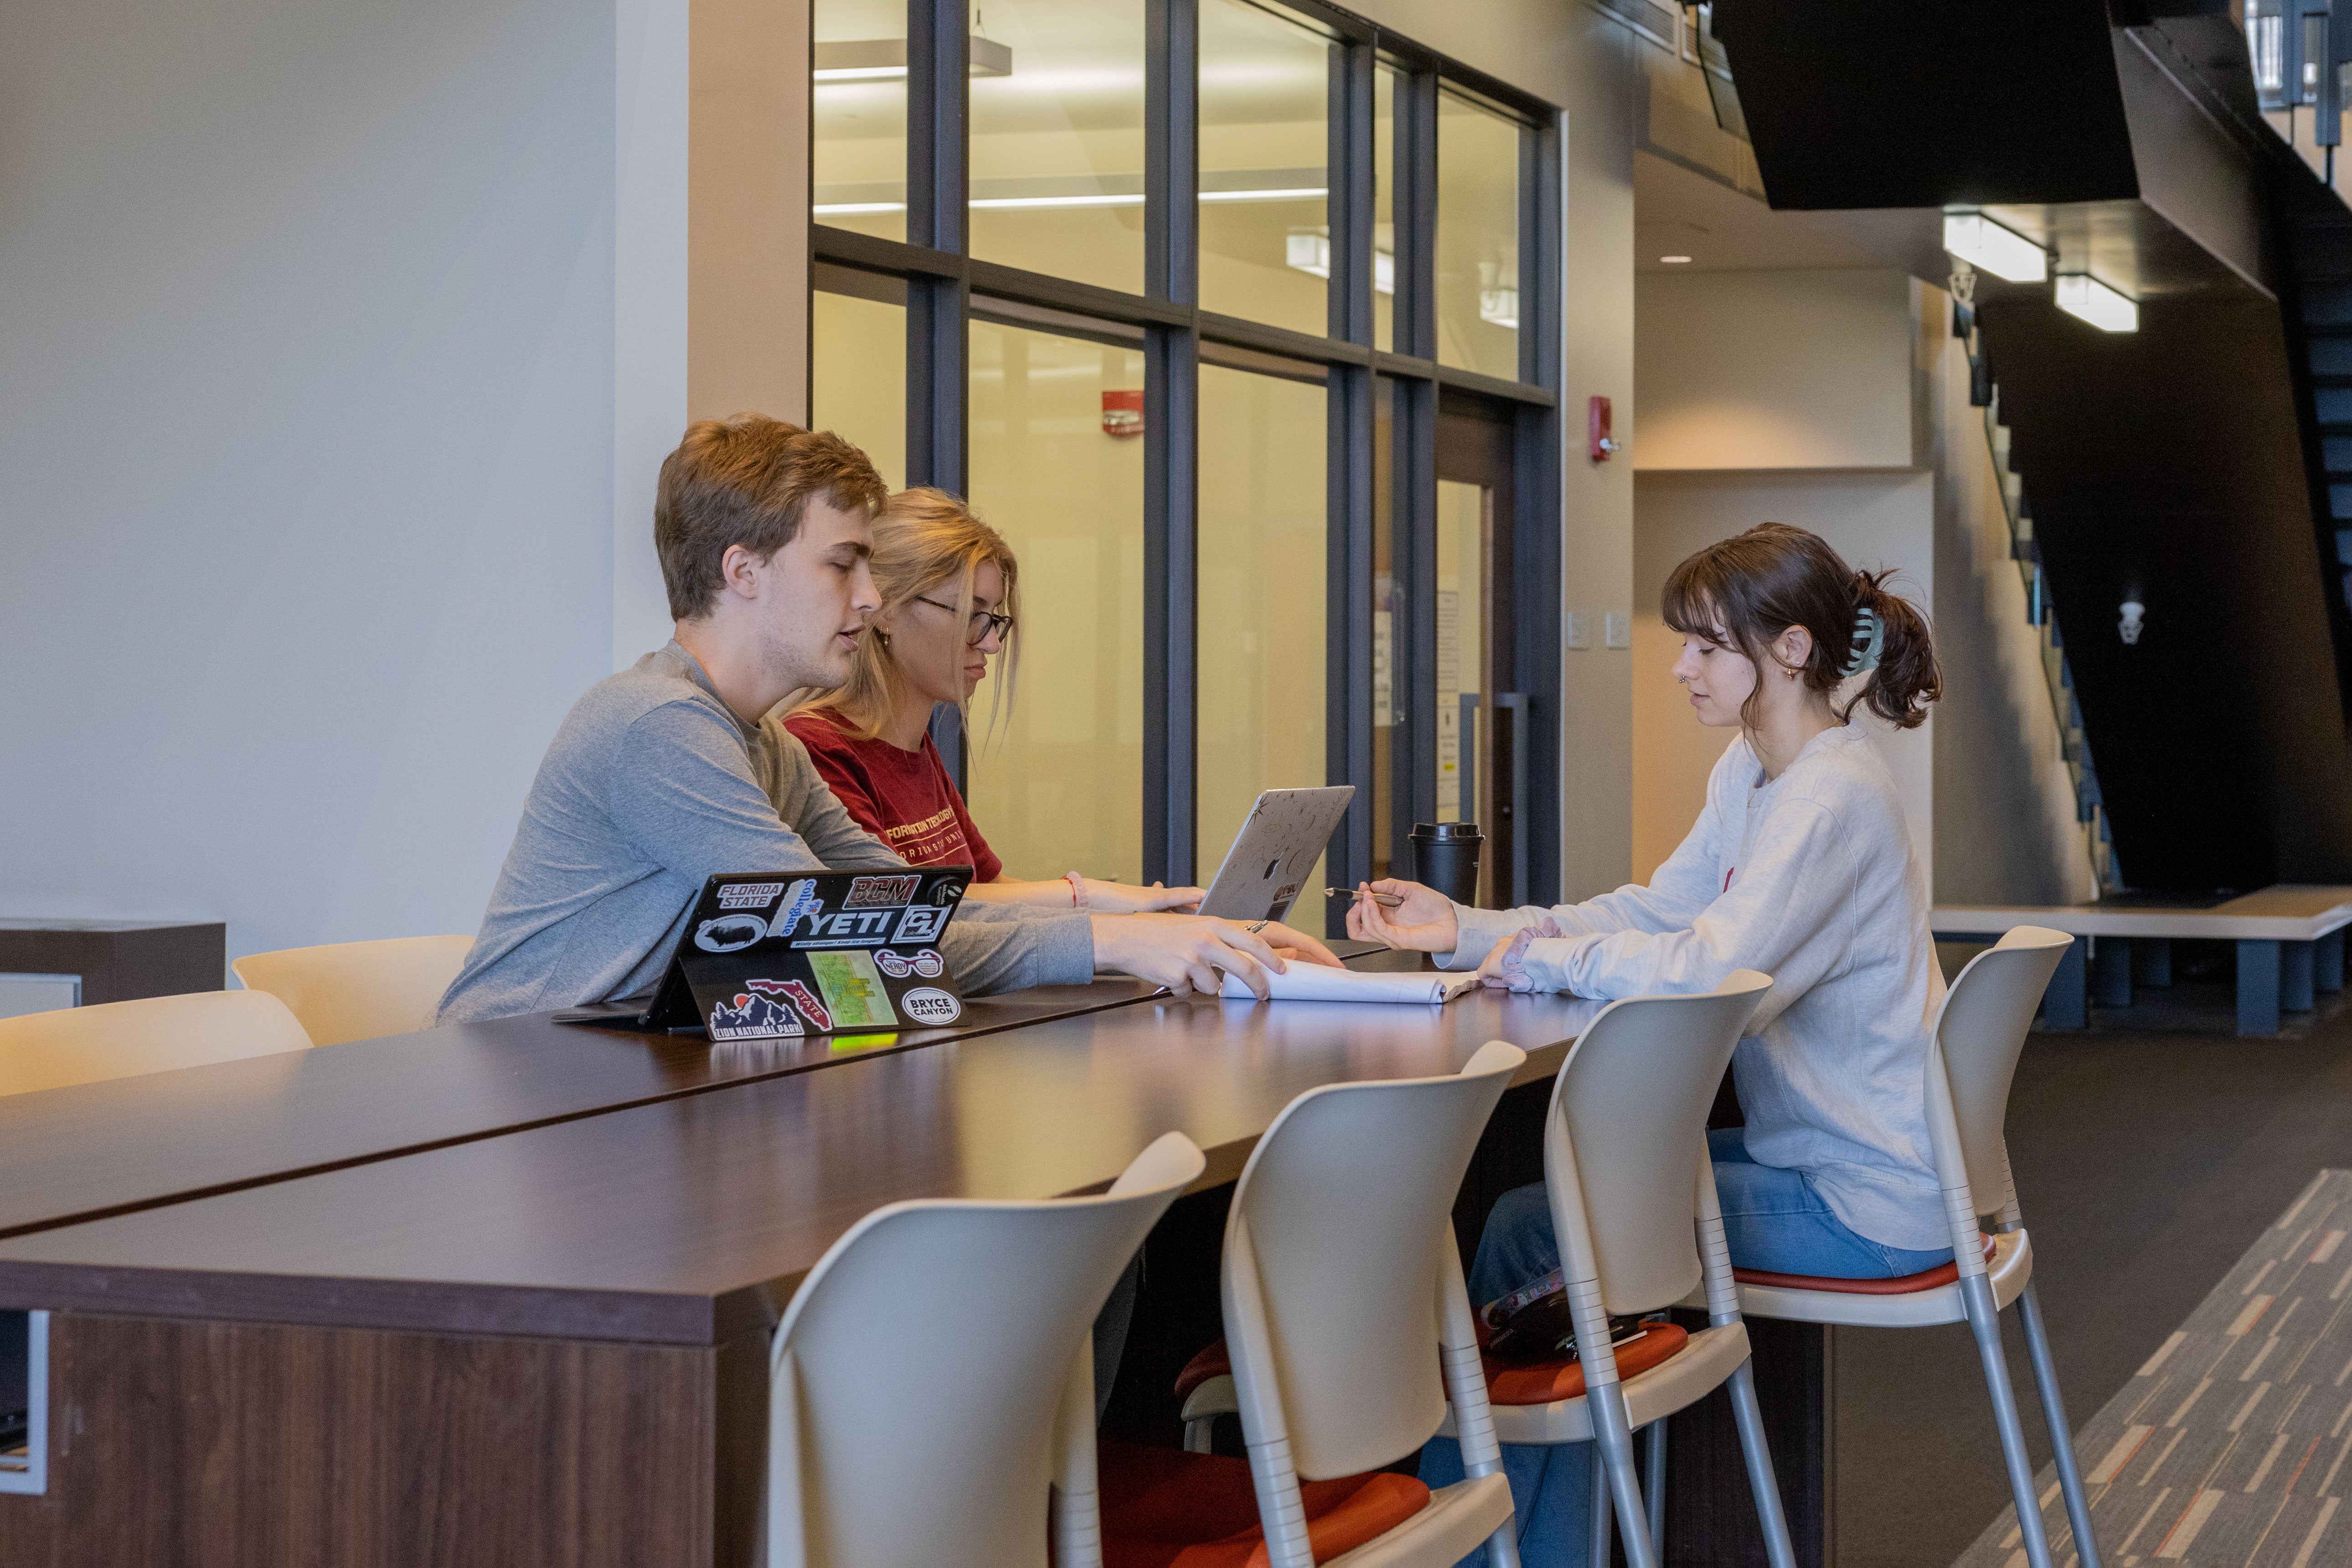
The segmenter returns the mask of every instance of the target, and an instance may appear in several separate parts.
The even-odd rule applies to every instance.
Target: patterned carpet
[[[2352,1486],[2352,1171],[2325,1169],[2107,1406],[2076,1434],[2076,1448],[2105,1563],[2180,1563],[2225,1568],[2333,1568],[2352,1563],[2352,1516],[2344,1496]],[[2013,1509],[2007,1509],[1954,1568],[2021,1568],[2025,1563]],[[2053,1470],[2046,1466],[2037,1481],[2058,1568],[2079,1563]],[[2030,1426],[2040,1420],[2038,1400],[2029,1382],[2016,1390]]]

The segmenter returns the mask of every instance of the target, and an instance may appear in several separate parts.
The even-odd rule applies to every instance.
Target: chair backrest
[[[2019,926],[1971,960],[1949,988],[1936,1026],[1936,1042],[1947,1084],[1964,1173],[1979,1213],[1990,1213],[2007,1202],[2009,1178],[2003,1135],[2007,1105],[2017,1061],[2044,990],[2074,938],[2046,927]],[[1961,1172],[1951,1169],[1952,1152],[1937,1138],[1940,1183],[1948,1190]],[[1928,1110],[1931,1136],[1936,1136],[1937,1119],[1931,1088]]]
[[[960,1563],[981,1568],[1045,1568],[1055,1422],[1078,1353],[1119,1274],[1169,1205],[1205,1167],[1200,1149],[1172,1131],[1146,1149],[1105,1195],[1046,1202],[921,1201],[891,1205],[865,1216],[824,1254],[795,1294],[772,1342],[768,1516],[769,1563],[841,1568],[877,1563]]]
[[[233,962],[232,970],[248,989],[273,994],[293,1011],[315,1043],[321,1046],[411,1032],[428,1027],[440,1000],[459,970],[474,939],[465,936],[426,936],[323,945],[247,955]]]
[[[1589,1264],[1609,1313],[1625,1315],[1659,1309],[1684,1298],[1701,1279],[1693,1162],[1704,1143],[1707,1115],[1747,1021],[1772,982],[1761,973],[1739,969],[1712,993],[1626,998],[1601,1012],[1572,1048],[1556,1081],[1546,1130],[1545,1169],[1565,1264],[1577,1265],[1574,1217],[1563,1215],[1563,1204],[1580,1201],[1592,1254]]]
[[[1291,1101],[1260,1140],[1238,1182],[1224,1241],[1223,1314],[1246,1426],[1253,1407],[1279,1411],[1297,1475],[1314,1480],[1368,1471],[1417,1449],[1443,1420],[1446,1405],[1438,1362],[1441,1248],[1454,1246],[1449,1215],[1482,1131],[1526,1053],[1504,1041],[1488,1041],[1455,1076],[1324,1086]]]
[[[222,991],[142,999],[43,1012],[0,1020],[0,1095],[21,1093],[308,1048],[312,1043],[292,1013],[278,999],[262,993]]]

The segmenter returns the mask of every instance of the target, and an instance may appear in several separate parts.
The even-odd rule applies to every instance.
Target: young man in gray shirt
[[[886,488],[862,452],[830,433],[810,433],[758,415],[695,424],[662,468],[654,531],[676,629],[671,643],[590,689],[562,724],[531,788],[478,939],[439,1007],[440,1023],[491,1018],[642,994],[653,989],[706,878],[714,873],[869,868],[903,862],[855,824],[824,784],[797,740],[760,719],[793,690],[840,685],[866,616],[879,602],[867,569],[870,514]],[[1089,980],[1098,968],[1122,971],[1184,992],[1216,988],[1215,970],[1229,971],[1263,996],[1265,970],[1286,966],[1267,938],[1313,962],[1336,963],[1318,942],[1289,930],[1177,915],[1093,916],[973,902],[960,909],[940,945],[967,990],[980,993]]]

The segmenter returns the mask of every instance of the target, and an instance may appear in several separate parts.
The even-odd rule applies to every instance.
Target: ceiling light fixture
[[[2137,306],[2134,300],[2086,274],[2060,274],[2055,282],[2055,300],[2060,309],[2107,332],[2136,332],[2138,325]]]
[[[1327,234],[1318,229],[1292,229],[1286,237],[1286,267],[1327,280],[1330,275],[1330,243]],[[1394,256],[1388,251],[1373,251],[1374,288],[1379,294],[1394,295]]]
[[[2011,282],[2041,282],[2048,276],[2048,256],[2042,247],[1979,214],[1949,214],[1944,219],[1943,247],[1947,251],[1975,267]]]
[[[877,39],[815,43],[813,47],[813,80],[823,84],[904,79],[908,74],[906,39]],[[969,74],[974,77],[1004,77],[1013,74],[1012,54],[1008,45],[974,36],[970,40]]]
[[[1693,258],[1685,255],[1669,255],[1661,257],[1659,260],[1662,264],[1672,265],[1689,264]]]

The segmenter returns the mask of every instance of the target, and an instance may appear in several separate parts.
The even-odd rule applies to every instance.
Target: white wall
[[[1949,300],[1942,291],[1918,284],[1917,376],[1925,462],[1936,472],[1935,624],[1947,694],[1938,706],[1936,776],[1938,902],[2032,903],[2084,901],[2098,897],[2040,656],[2040,637],[2031,624],[1979,410],[1970,405],[1966,348],[1948,332]]]
[[[1909,468],[1914,460],[1910,395],[1910,279],[1895,270],[1801,270],[1642,272],[1637,289],[1637,408],[1631,455],[1640,470]]]
[[[296,0],[11,0],[0,16],[0,913],[37,916],[168,916],[227,920],[230,951],[476,927],[533,769],[567,706],[612,664],[615,23],[612,5],[537,0],[411,0],[400,5],[321,5]]]

